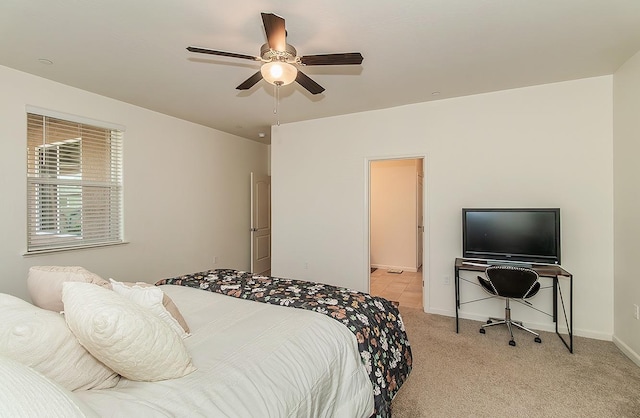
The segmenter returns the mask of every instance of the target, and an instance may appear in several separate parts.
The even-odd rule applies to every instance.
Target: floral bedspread
[[[393,304],[385,299],[345,288],[318,283],[253,274],[248,272],[225,269],[216,269],[157,281],[156,285],[171,284],[197,288],[243,299],[309,310],[324,314],[342,323],[355,335],[362,361],[368,372],[373,385],[375,404],[375,417],[389,417],[391,401],[410,373],[412,365],[412,355],[402,319],[398,310]]]

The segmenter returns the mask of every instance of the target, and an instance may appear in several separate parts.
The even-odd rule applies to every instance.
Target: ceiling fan
[[[260,56],[254,56],[190,46],[186,48],[191,52],[201,53],[263,62],[261,69],[238,86],[237,90],[247,90],[263,79],[278,87],[289,84],[295,81],[311,93],[316,94],[322,93],[325,89],[297,68],[298,66],[321,65],[358,65],[362,63],[364,57],[358,52],[298,56],[295,48],[291,45],[286,43],[287,32],[285,26],[285,20],[281,17],[271,13],[261,13],[267,39],[267,43],[261,46]]]

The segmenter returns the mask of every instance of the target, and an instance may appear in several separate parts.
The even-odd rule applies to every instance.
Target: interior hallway
[[[422,274],[421,268],[418,272],[410,272],[404,271],[400,274],[394,273],[390,273],[385,269],[377,269],[370,274],[370,293],[375,296],[379,296],[389,300],[399,302],[400,306],[419,309],[423,309]]]

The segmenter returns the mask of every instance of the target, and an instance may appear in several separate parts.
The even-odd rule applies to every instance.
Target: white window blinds
[[[33,113],[27,113],[27,228],[28,232],[27,243],[27,253],[120,243],[123,239],[122,214],[122,130],[100,127]]]

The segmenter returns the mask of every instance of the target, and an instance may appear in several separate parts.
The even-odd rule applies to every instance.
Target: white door
[[[251,272],[256,273],[262,273],[270,269],[271,265],[271,254],[270,201],[270,176],[256,176],[251,172]]]

